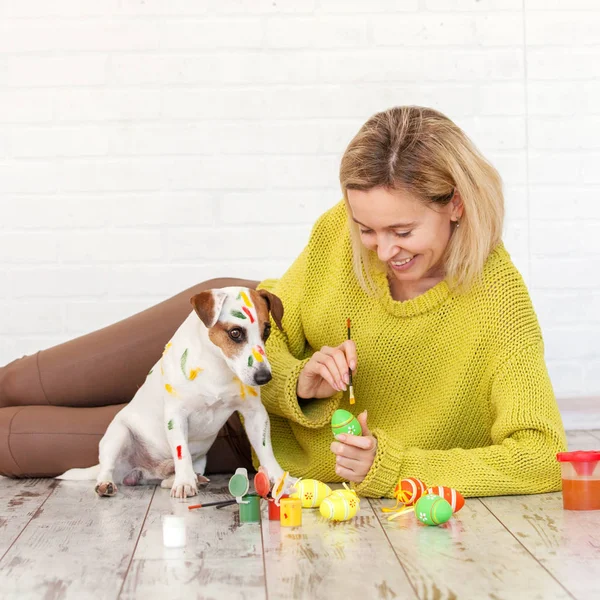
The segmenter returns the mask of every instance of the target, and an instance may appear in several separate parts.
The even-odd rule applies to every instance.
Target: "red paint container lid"
[[[269,494],[270,490],[270,483],[268,475],[265,471],[260,471],[255,474],[254,480],[254,485],[255,489],[259,496],[264,498]]]
[[[561,452],[557,454],[557,460],[560,462],[585,462],[600,461],[600,450],[583,451],[579,450],[580,451],[565,452]]]
[[[556,457],[559,462],[569,462],[574,463],[573,466],[578,475],[591,475],[596,467],[596,463],[600,460],[600,450],[580,451],[564,452],[557,453]]]

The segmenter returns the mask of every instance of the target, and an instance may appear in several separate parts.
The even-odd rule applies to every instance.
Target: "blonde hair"
[[[347,209],[353,251],[354,269],[359,282],[365,291],[373,293],[375,288],[372,276],[372,268],[384,268],[373,253],[367,250],[361,242],[358,225],[352,220],[347,194],[348,189],[366,191],[379,187],[407,192],[428,205],[448,205],[457,190],[464,206],[459,228],[454,230],[444,256],[445,272],[449,285],[457,289],[466,289],[478,278],[491,251],[500,242],[504,215],[504,203],[501,179],[498,172],[481,154],[465,133],[446,116],[433,109],[415,106],[402,106],[392,108],[374,115],[364,124],[348,146],[341,160],[340,181]]]

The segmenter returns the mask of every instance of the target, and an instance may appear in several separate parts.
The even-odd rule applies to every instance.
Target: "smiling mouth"
[[[412,259],[413,261],[414,256],[398,261],[390,261],[390,264],[395,267],[399,267],[408,264]]]

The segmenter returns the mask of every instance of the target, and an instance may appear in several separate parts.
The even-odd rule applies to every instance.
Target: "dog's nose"
[[[256,385],[263,385],[267,383],[272,379],[272,375],[270,371],[265,369],[257,371],[254,376],[254,380]]]

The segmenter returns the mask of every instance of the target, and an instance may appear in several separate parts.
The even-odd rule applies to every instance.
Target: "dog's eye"
[[[239,343],[244,341],[245,335],[244,336],[244,331],[240,328],[232,328],[228,333],[230,338],[234,341]]]
[[[266,324],[264,328],[263,337],[263,341],[265,341],[269,338],[271,331],[271,326],[270,324]]]

